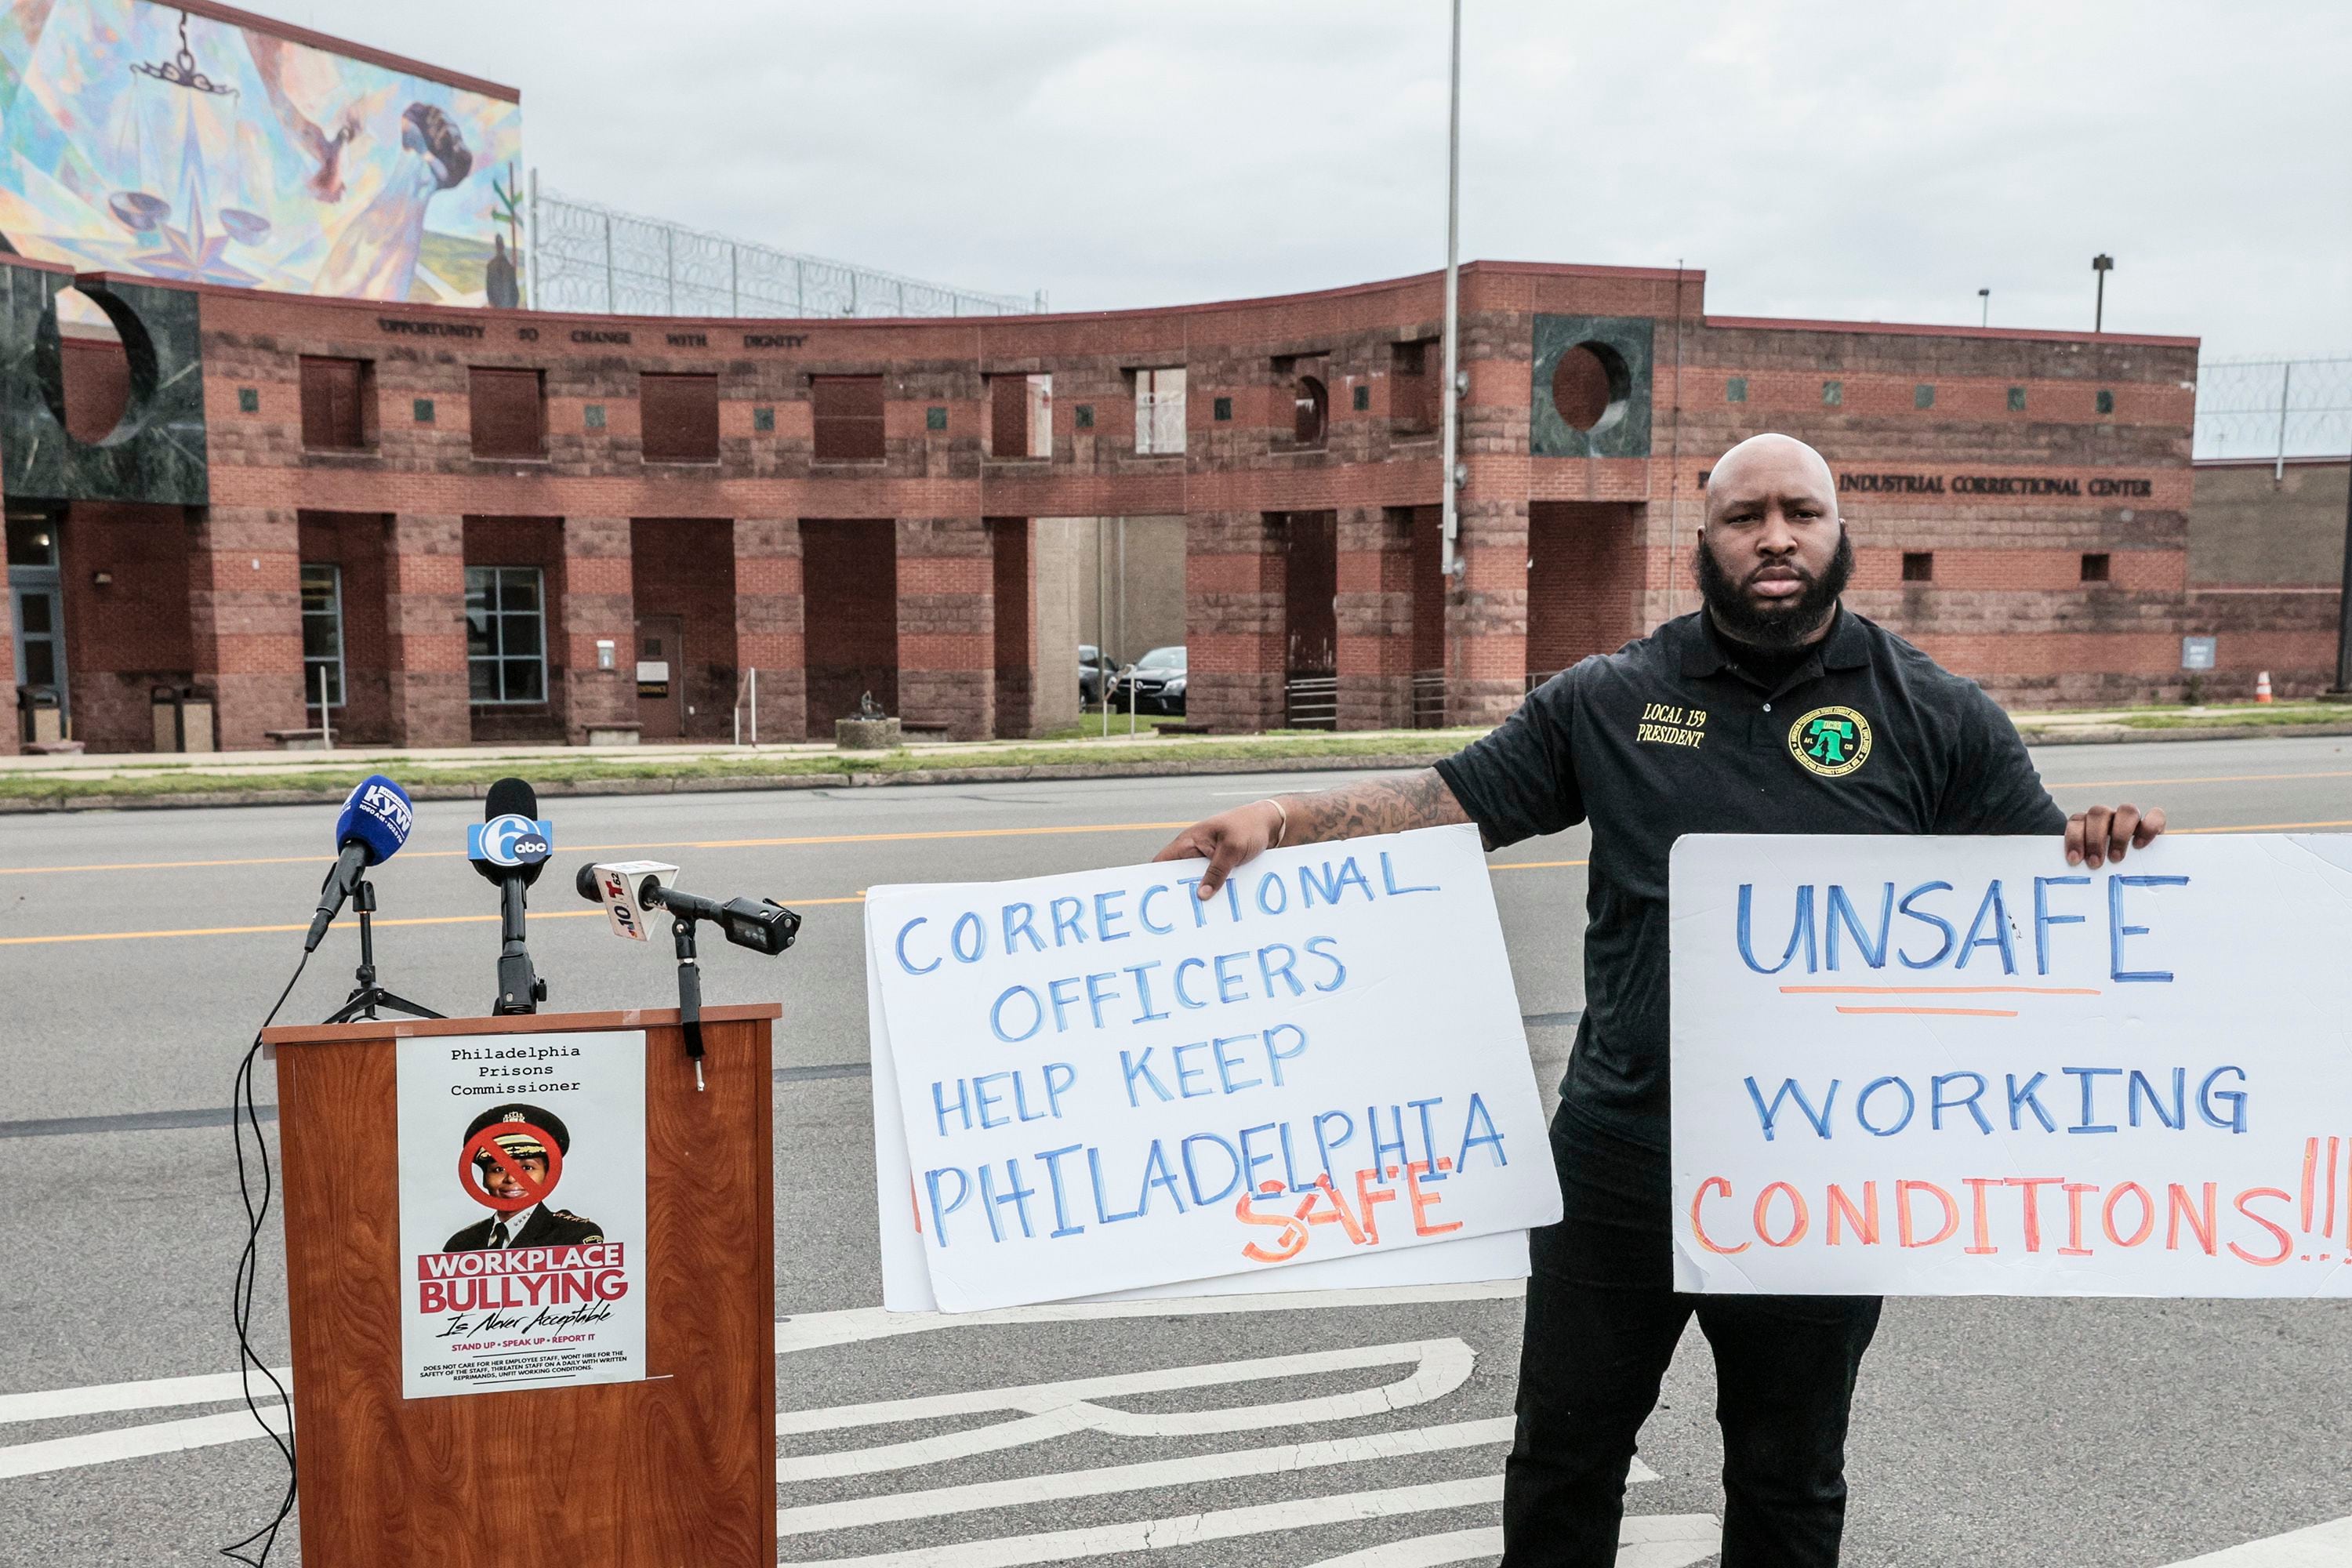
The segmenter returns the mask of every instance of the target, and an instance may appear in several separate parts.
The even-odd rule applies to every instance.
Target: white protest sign
[[[408,1398],[641,1380],[646,1376],[646,1035],[642,1030],[410,1037],[397,1042],[396,1085],[404,1386]]]
[[[1213,900],[1196,900],[1199,862],[1112,868],[1002,884],[870,889],[868,924],[927,1266],[935,1300],[948,1311],[993,1308],[1233,1275],[1520,1230],[1558,1217],[1559,1191],[1476,830],[1463,826],[1279,850],[1251,863]]]
[[[1401,1250],[1379,1248],[1269,1270],[1156,1285],[1081,1298],[1085,1300],[1161,1300],[1181,1297],[1454,1284],[1525,1278],[1529,1270],[1526,1232],[1507,1231]],[[866,959],[872,1102],[874,1107],[877,1198],[885,1309],[893,1311],[937,1311],[938,1308],[923,1251],[918,1192],[909,1157],[878,966],[884,947],[876,942],[871,907],[866,920]]]
[[[1673,1159],[1677,1278],[1683,1289],[1734,1292],[2298,1297],[2352,1295],[2352,836],[2170,837],[2100,870],[2065,865],[2057,839],[1689,836],[1672,853]]]

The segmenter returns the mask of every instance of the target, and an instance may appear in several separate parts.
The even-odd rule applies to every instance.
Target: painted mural
[[[512,306],[520,302],[520,106],[144,0],[0,0],[0,237],[34,258],[197,282],[393,300]]]

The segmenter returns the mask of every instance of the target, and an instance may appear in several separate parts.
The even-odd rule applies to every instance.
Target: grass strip
[[[1177,763],[1191,769],[1205,763],[1385,756],[1439,757],[1458,750],[1472,732],[1429,731],[1423,734],[1357,737],[1302,732],[1186,742],[1097,743],[1085,748],[995,747],[942,753],[909,752],[729,755],[695,759],[662,758],[635,763],[607,756],[572,758],[536,757],[415,769],[404,781],[426,791],[441,786],[473,787],[511,775],[526,775],[538,786],[660,780],[683,787],[697,780],[839,778],[987,769],[1007,771]],[[0,804],[102,799],[150,801],[178,795],[266,795],[346,788],[379,766],[362,754],[333,759],[322,754],[320,763],[197,774],[179,770],[86,779],[68,773],[0,775]],[[383,764],[397,773],[398,763]]]

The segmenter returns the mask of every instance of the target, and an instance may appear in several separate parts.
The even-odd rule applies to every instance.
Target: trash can
[[[53,689],[18,688],[21,742],[27,745],[56,744],[63,740],[62,716],[58,695]]]
[[[191,686],[181,700],[181,750],[189,752],[215,752],[217,749],[215,729],[215,696],[208,689]]]
[[[171,753],[183,750],[181,732],[182,713],[180,691],[169,686],[151,687],[151,713],[153,752]]]

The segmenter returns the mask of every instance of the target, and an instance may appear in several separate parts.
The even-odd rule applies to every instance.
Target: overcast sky
[[[1643,5],[1466,0],[1464,47],[1463,257],[1705,268],[1711,313],[1975,323],[1988,286],[1994,325],[2088,328],[2094,252],[2111,251],[2110,330],[2202,335],[2208,358],[2352,353],[2352,6],[2342,0],[1646,0]],[[1443,265],[1447,9],[1443,0],[964,0],[961,5],[888,0],[251,0],[270,15],[521,89],[526,155],[553,188],[730,235],[982,289],[1047,292],[1055,310],[1150,305],[1330,287]]]

